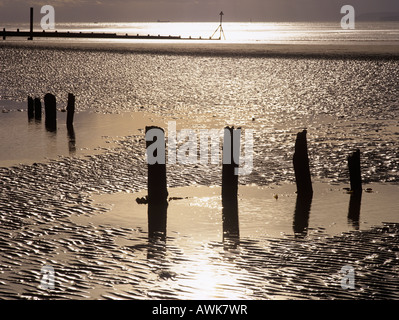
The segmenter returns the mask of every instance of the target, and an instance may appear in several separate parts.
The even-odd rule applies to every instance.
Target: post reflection
[[[348,215],[348,224],[352,225],[355,229],[355,230],[359,230],[360,213],[362,194],[362,192],[352,192],[350,196],[349,206]]]
[[[74,129],[73,125],[69,125],[67,126],[68,138],[68,143],[69,153],[71,154],[75,154],[76,152],[76,138]]]
[[[229,201],[223,201],[222,217],[223,221],[223,242],[226,248],[235,248],[239,243],[239,237],[240,239],[239,230],[238,202],[237,199]]]
[[[296,238],[302,238],[306,236],[308,231],[309,217],[311,208],[312,200],[312,194],[298,194],[297,197],[295,210],[294,214],[293,229]]]
[[[159,203],[154,203],[148,202],[148,236],[150,241],[155,241],[159,240],[166,241],[167,214],[168,202],[157,204]]]
[[[161,271],[165,269],[164,264],[165,257],[166,253],[166,235],[167,217],[167,213],[168,203],[167,202],[164,204],[160,204],[148,203],[148,238],[147,255],[147,259],[153,266],[154,272],[161,276],[164,272],[166,275],[166,271]]]
[[[149,260],[156,261],[160,262],[158,264],[160,265],[164,258],[166,253],[166,239],[162,236],[151,235],[153,236],[149,238],[147,249],[147,259]]]

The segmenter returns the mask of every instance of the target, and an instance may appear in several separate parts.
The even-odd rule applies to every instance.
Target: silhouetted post
[[[223,217],[223,230],[224,236],[231,237],[239,237],[238,199],[238,173],[240,149],[240,140],[241,128],[235,129],[232,127],[226,127],[224,131],[222,175],[222,195]]]
[[[350,187],[352,192],[358,192],[356,193],[362,192],[361,168],[360,163],[360,150],[358,149],[350,155],[348,157],[348,163],[350,179]]]
[[[295,173],[296,182],[297,188],[297,194],[304,195],[312,195],[313,193],[310,171],[309,166],[309,162],[307,144],[307,140],[306,135],[308,131],[304,130],[298,133],[297,136],[295,146],[295,152],[293,158],[293,162]]]
[[[42,107],[40,99],[36,97],[34,100],[34,109],[35,119],[37,120],[41,120],[42,116]]]
[[[34,118],[34,101],[32,97],[28,96],[28,119],[31,120]]]
[[[149,126],[145,128],[146,136],[146,149],[148,168],[148,230],[150,238],[160,234],[162,238],[166,236],[167,212],[168,203],[167,198],[168,197],[166,171],[166,153],[165,134],[162,128],[154,126]]]
[[[238,169],[239,165],[240,145],[240,138],[241,128],[235,129],[232,127],[226,127],[224,130],[223,155],[222,176],[222,201],[228,201],[232,199],[237,199],[238,185]]]
[[[7,29],[3,28],[3,40],[6,40],[6,30]]]
[[[146,129],[146,144],[148,167],[148,201],[155,204],[162,204],[167,203],[168,191],[167,191],[166,168],[166,153],[165,134],[162,128],[154,126],[148,126]]]
[[[45,108],[45,125],[48,131],[56,131],[57,125],[56,119],[57,117],[56,103],[56,99],[54,95],[49,93],[47,93],[44,98]]]
[[[76,142],[75,133],[73,125],[74,114],[75,110],[75,96],[69,92],[68,96],[67,111],[67,116],[66,123],[69,141],[69,150],[70,154],[72,154],[76,152]]]
[[[30,38],[29,36],[28,40],[33,40],[33,7],[31,7],[30,10]]]
[[[68,95],[67,112],[67,118],[66,123],[68,128],[69,127],[73,126],[73,122],[75,109],[75,97],[73,94],[69,93]]]

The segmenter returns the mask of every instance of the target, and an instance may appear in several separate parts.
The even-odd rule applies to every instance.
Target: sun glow
[[[231,265],[225,264],[225,267],[220,268],[220,261],[217,266],[210,261],[211,256],[206,257],[198,258],[190,262],[190,266],[186,266],[189,270],[189,275],[186,277],[182,276],[179,280],[179,286],[182,291],[183,298],[202,300],[202,299],[207,300],[226,299],[231,300],[243,299],[246,294],[245,288],[240,285],[238,279],[238,274],[231,269]],[[213,256],[215,252],[209,251]],[[232,290],[232,288],[236,288],[236,290]]]

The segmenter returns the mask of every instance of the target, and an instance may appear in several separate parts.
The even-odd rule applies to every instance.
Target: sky
[[[56,22],[136,22],[155,21],[159,20],[204,22],[218,21],[221,9],[225,13],[224,21],[263,21],[267,22],[280,21],[333,21],[341,18],[340,8],[344,5],[351,5],[355,8],[356,16],[371,13],[396,13],[399,17],[399,0],[107,0],[49,0],[45,1],[35,0],[0,0],[0,27],[2,22],[29,22],[29,8],[34,6],[36,20],[41,21],[40,8],[44,5],[52,5],[55,9]]]

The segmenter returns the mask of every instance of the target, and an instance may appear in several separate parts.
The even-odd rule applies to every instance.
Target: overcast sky
[[[224,21],[333,21],[341,18],[340,9],[345,4],[351,4],[356,9],[356,15],[381,12],[399,12],[399,0],[107,0],[57,0],[53,1],[27,0],[0,0],[0,22],[12,22],[29,21],[29,7],[35,7],[35,22],[40,20],[40,8],[44,5],[51,5],[55,8],[56,22],[76,21],[81,22],[91,22],[95,21],[102,22],[131,22],[164,20],[177,21],[219,21],[219,11],[223,10],[225,14]]]

